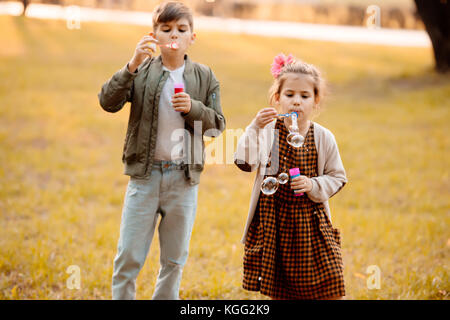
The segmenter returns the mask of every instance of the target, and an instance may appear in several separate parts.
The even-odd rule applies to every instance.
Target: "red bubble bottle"
[[[176,94],[180,92],[184,92],[184,84],[182,83],[178,83],[174,84],[174,93]]]

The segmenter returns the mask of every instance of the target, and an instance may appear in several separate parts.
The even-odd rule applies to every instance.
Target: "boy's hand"
[[[274,108],[265,108],[260,110],[257,114],[255,118],[256,122],[256,124],[259,128],[263,128],[268,124],[273,121],[274,118],[277,117],[278,113],[276,109]]]
[[[297,193],[308,192],[312,190],[312,183],[311,179],[306,176],[302,175],[299,176],[292,179],[290,185],[293,190],[297,191]]]
[[[188,113],[190,111],[191,107],[191,100],[189,95],[185,92],[181,92],[174,94],[171,101],[173,105],[174,110],[178,112]]]
[[[151,36],[147,35],[146,35],[139,41],[137,45],[133,56],[129,63],[129,71],[131,72],[135,72],[135,71],[140,64],[144,61],[147,56],[151,58],[153,54],[156,50],[156,46],[155,44],[159,42]]]

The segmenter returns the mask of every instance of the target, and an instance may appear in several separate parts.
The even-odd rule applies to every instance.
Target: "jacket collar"
[[[185,67],[183,75],[183,77],[185,84],[185,92],[189,94],[192,98],[195,98],[196,86],[197,85],[194,72],[194,66],[192,61],[186,53],[184,56],[185,63]],[[154,64],[156,74],[160,74],[164,73],[162,59],[161,55],[160,55],[155,59]]]
[[[191,60],[187,54],[185,54],[184,57],[185,63],[185,67],[184,74],[188,74],[192,72],[193,70],[193,64]],[[163,68],[162,58],[160,54],[155,60],[155,66],[159,69],[157,70],[161,72],[163,71],[162,66]]]

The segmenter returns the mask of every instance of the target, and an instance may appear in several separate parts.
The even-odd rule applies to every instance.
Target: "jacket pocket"
[[[139,126],[137,122],[136,124],[133,124],[133,127],[128,131],[124,142],[122,160],[124,162],[130,163],[134,162],[136,158],[137,148],[137,143],[136,138]]]

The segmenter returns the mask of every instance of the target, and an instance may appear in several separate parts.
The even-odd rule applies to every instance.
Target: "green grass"
[[[229,129],[244,128],[260,108],[267,106],[267,91],[271,83],[270,65],[275,54],[280,52],[291,53],[321,68],[329,83],[330,93],[323,111],[316,121],[329,128],[335,134],[349,179],[348,185],[330,201],[334,225],[341,230],[347,299],[448,299],[450,290],[449,274],[450,248],[449,157],[450,79],[431,72],[433,63],[431,49],[390,47],[282,39],[221,33],[199,32],[197,41],[190,51],[192,59],[211,66],[221,82],[223,108]],[[123,174],[121,155],[128,117],[129,104],[117,114],[105,113],[98,104],[97,95],[102,84],[131,58],[135,45],[148,28],[113,24],[83,23],[81,30],[69,31],[63,21],[48,21],[0,16],[0,38],[3,45],[0,49],[0,223],[2,230],[0,241],[0,299],[109,299],[113,261],[118,239],[122,205],[128,177]],[[190,254],[181,285],[181,298],[186,299],[265,299],[261,295],[244,291],[241,287],[243,246],[239,243],[244,227],[254,175],[241,172],[233,165],[208,165],[201,179],[198,210],[190,247]],[[158,269],[159,243],[155,237],[146,263],[137,280],[137,299],[151,298]],[[77,264],[81,270],[81,290],[71,290],[66,287],[67,267]],[[368,290],[366,268],[375,264],[381,269],[381,290]]]

